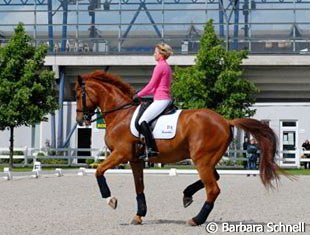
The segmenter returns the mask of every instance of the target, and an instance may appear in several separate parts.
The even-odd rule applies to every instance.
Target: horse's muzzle
[[[77,110],[77,114],[76,121],[77,122],[79,126],[83,126],[85,124],[86,126],[90,126],[92,121],[91,122],[92,117],[92,113],[87,113],[89,112],[85,113],[84,111],[81,115],[81,111]]]
[[[76,121],[79,126],[83,126],[84,124],[84,120],[82,119],[76,118]]]
[[[83,125],[88,126],[92,125],[91,124],[91,121],[87,120],[81,120],[83,121],[79,120],[76,120],[77,124],[80,126],[85,126]]]
[[[87,126],[90,126],[91,124],[91,120],[82,118],[80,119],[81,118],[77,118],[76,121],[77,122],[79,126],[85,126],[83,125]]]

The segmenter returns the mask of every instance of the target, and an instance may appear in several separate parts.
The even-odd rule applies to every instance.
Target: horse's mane
[[[122,93],[123,93],[129,97],[132,97],[135,93],[135,91],[133,87],[127,83],[122,80],[120,76],[100,70],[97,70],[93,72],[85,75],[83,75],[83,78],[87,80],[88,79],[92,79],[99,80],[103,82],[108,83],[115,86],[120,89]]]

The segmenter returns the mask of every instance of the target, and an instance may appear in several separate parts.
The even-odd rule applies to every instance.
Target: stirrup
[[[156,157],[159,155],[159,152],[155,151],[151,148],[149,148],[145,150],[145,154],[144,154],[140,156],[139,155],[139,159],[144,159],[142,160],[148,161],[150,157],[151,158]]]

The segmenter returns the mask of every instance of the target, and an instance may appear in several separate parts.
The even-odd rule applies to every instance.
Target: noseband
[[[99,113],[100,112],[95,112],[91,111],[87,108],[86,101],[87,91],[86,93],[85,81],[82,79],[78,81],[82,91],[82,110],[77,109],[76,111],[78,112],[82,112],[83,114],[83,120],[87,121],[91,121],[92,116],[97,113]]]
[[[108,114],[122,109],[126,109],[134,105],[134,102],[132,101],[128,103],[124,104],[110,110],[106,111],[101,111],[103,112],[96,111],[98,112],[91,111],[87,108],[86,101],[87,94],[86,89],[86,85],[84,79],[79,79],[78,81],[82,91],[82,110],[77,109],[76,112],[82,112],[83,114],[83,120],[93,122],[103,118],[104,116]],[[96,114],[100,114],[101,113],[103,117],[99,117],[92,120],[92,116]]]

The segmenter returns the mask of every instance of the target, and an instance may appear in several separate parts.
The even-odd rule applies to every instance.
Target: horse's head
[[[104,71],[97,70],[91,73],[78,76],[75,86],[76,96],[76,101],[77,109],[76,120],[79,125],[84,125],[82,124],[90,125],[92,115],[95,114],[95,109],[100,106],[100,109],[103,115],[115,112],[122,109],[127,108],[132,105],[132,98],[134,94],[134,89],[127,83],[123,82],[121,78],[113,74],[108,73]]]
[[[77,105],[76,114],[76,119],[77,123],[81,126],[85,123],[85,125],[90,125],[91,123],[91,119],[97,107],[97,99],[93,91],[93,90],[88,87],[87,86],[87,80],[81,76],[79,75],[76,82],[75,86],[76,98],[76,107]]]

